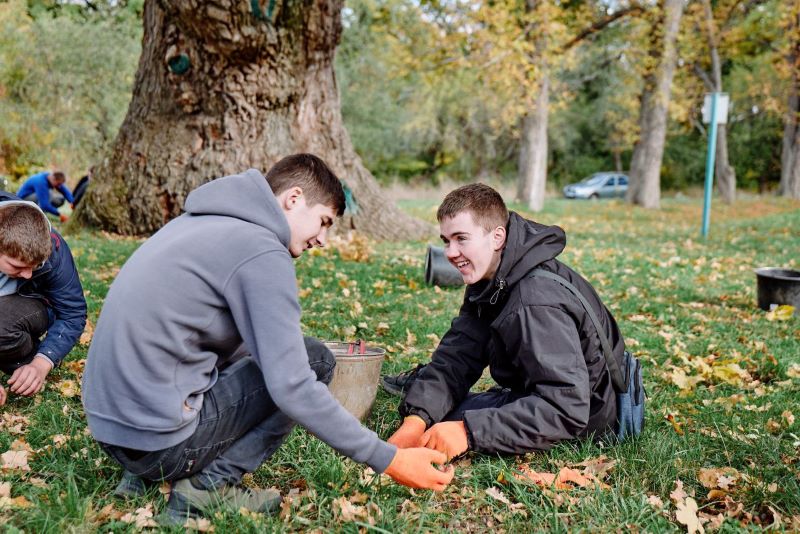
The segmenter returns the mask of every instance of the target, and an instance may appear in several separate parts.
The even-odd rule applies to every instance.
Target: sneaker
[[[420,372],[424,370],[427,365],[425,364],[419,364],[413,369],[401,373],[397,375],[387,375],[382,378],[382,386],[384,390],[393,395],[402,396],[410,387],[417,378]]]
[[[116,487],[113,493],[114,496],[125,499],[141,497],[146,493],[148,482],[129,471],[125,470],[120,481]]]
[[[272,489],[251,489],[238,485],[226,484],[220,488],[206,489],[199,484],[194,476],[173,482],[169,500],[164,515],[161,519],[163,525],[183,525],[188,518],[196,518],[218,508],[237,511],[243,508],[255,512],[271,514],[278,511],[282,500],[280,492]]]

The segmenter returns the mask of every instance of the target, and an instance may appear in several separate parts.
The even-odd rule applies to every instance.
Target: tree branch
[[[633,14],[640,13],[644,9],[639,5],[635,5],[619,11],[601,20],[597,21],[587,28],[586,28],[579,33],[571,40],[562,47],[562,52],[567,51],[589,36],[603,29],[620,18]]]

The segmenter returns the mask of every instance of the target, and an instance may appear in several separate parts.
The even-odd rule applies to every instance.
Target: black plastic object
[[[457,268],[452,265],[446,258],[443,248],[429,245],[427,249],[425,264],[425,282],[430,285],[447,286],[459,286],[464,284],[463,278]]]
[[[769,310],[772,304],[781,305],[791,305],[800,310],[800,271],[788,269],[774,268],[756,268],[758,305],[762,310]]]

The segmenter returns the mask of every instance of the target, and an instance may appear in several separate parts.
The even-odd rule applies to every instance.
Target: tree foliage
[[[94,12],[85,7],[11,0],[0,4],[0,142],[0,171],[18,177],[41,167],[58,166],[78,173],[97,160],[105,147],[112,141],[123,118],[140,49],[139,9],[133,4],[99,7]]]

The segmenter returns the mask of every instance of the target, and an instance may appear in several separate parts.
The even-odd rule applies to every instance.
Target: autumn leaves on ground
[[[202,531],[232,532],[292,530],[517,532],[547,530],[729,531],[755,528],[800,529],[800,320],[797,313],[770,313],[757,309],[754,268],[766,265],[800,269],[800,203],[754,196],[713,210],[710,239],[699,238],[700,202],[696,199],[667,200],[661,211],[646,211],[617,202],[551,202],[536,220],[565,227],[569,241],[563,260],[587,276],[617,317],[630,349],[643,359],[649,400],[645,433],[638,439],[614,446],[584,442],[564,444],[547,453],[501,458],[472,455],[456,462],[456,479],[443,494],[409,490],[367,472],[299,429],[270,461],[246,482],[279,488],[285,497],[281,515],[272,517],[246,513],[221,515],[187,525]],[[12,397],[0,414],[0,521],[8,531],[133,531],[154,526],[153,518],[165,504],[169,486],[154,487],[142,498],[124,502],[109,495],[121,472],[88,437],[78,389],[83,363],[104,295],[122,263],[142,241],[86,231],[68,237],[83,277],[91,319],[86,332],[63,366],[51,374],[46,390],[35,399]],[[462,290],[431,288],[423,284],[424,243],[373,244],[357,236],[343,236],[297,262],[305,331],[325,339],[365,339],[388,349],[383,372],[396,372],[426,360],[458,308]],[[398,423],[397,399],[380,392],[368,425],[386,438]],[[405,205],[414,215],[433,220],[434,201]],[[487,376],[476,387],[488,387]]]

